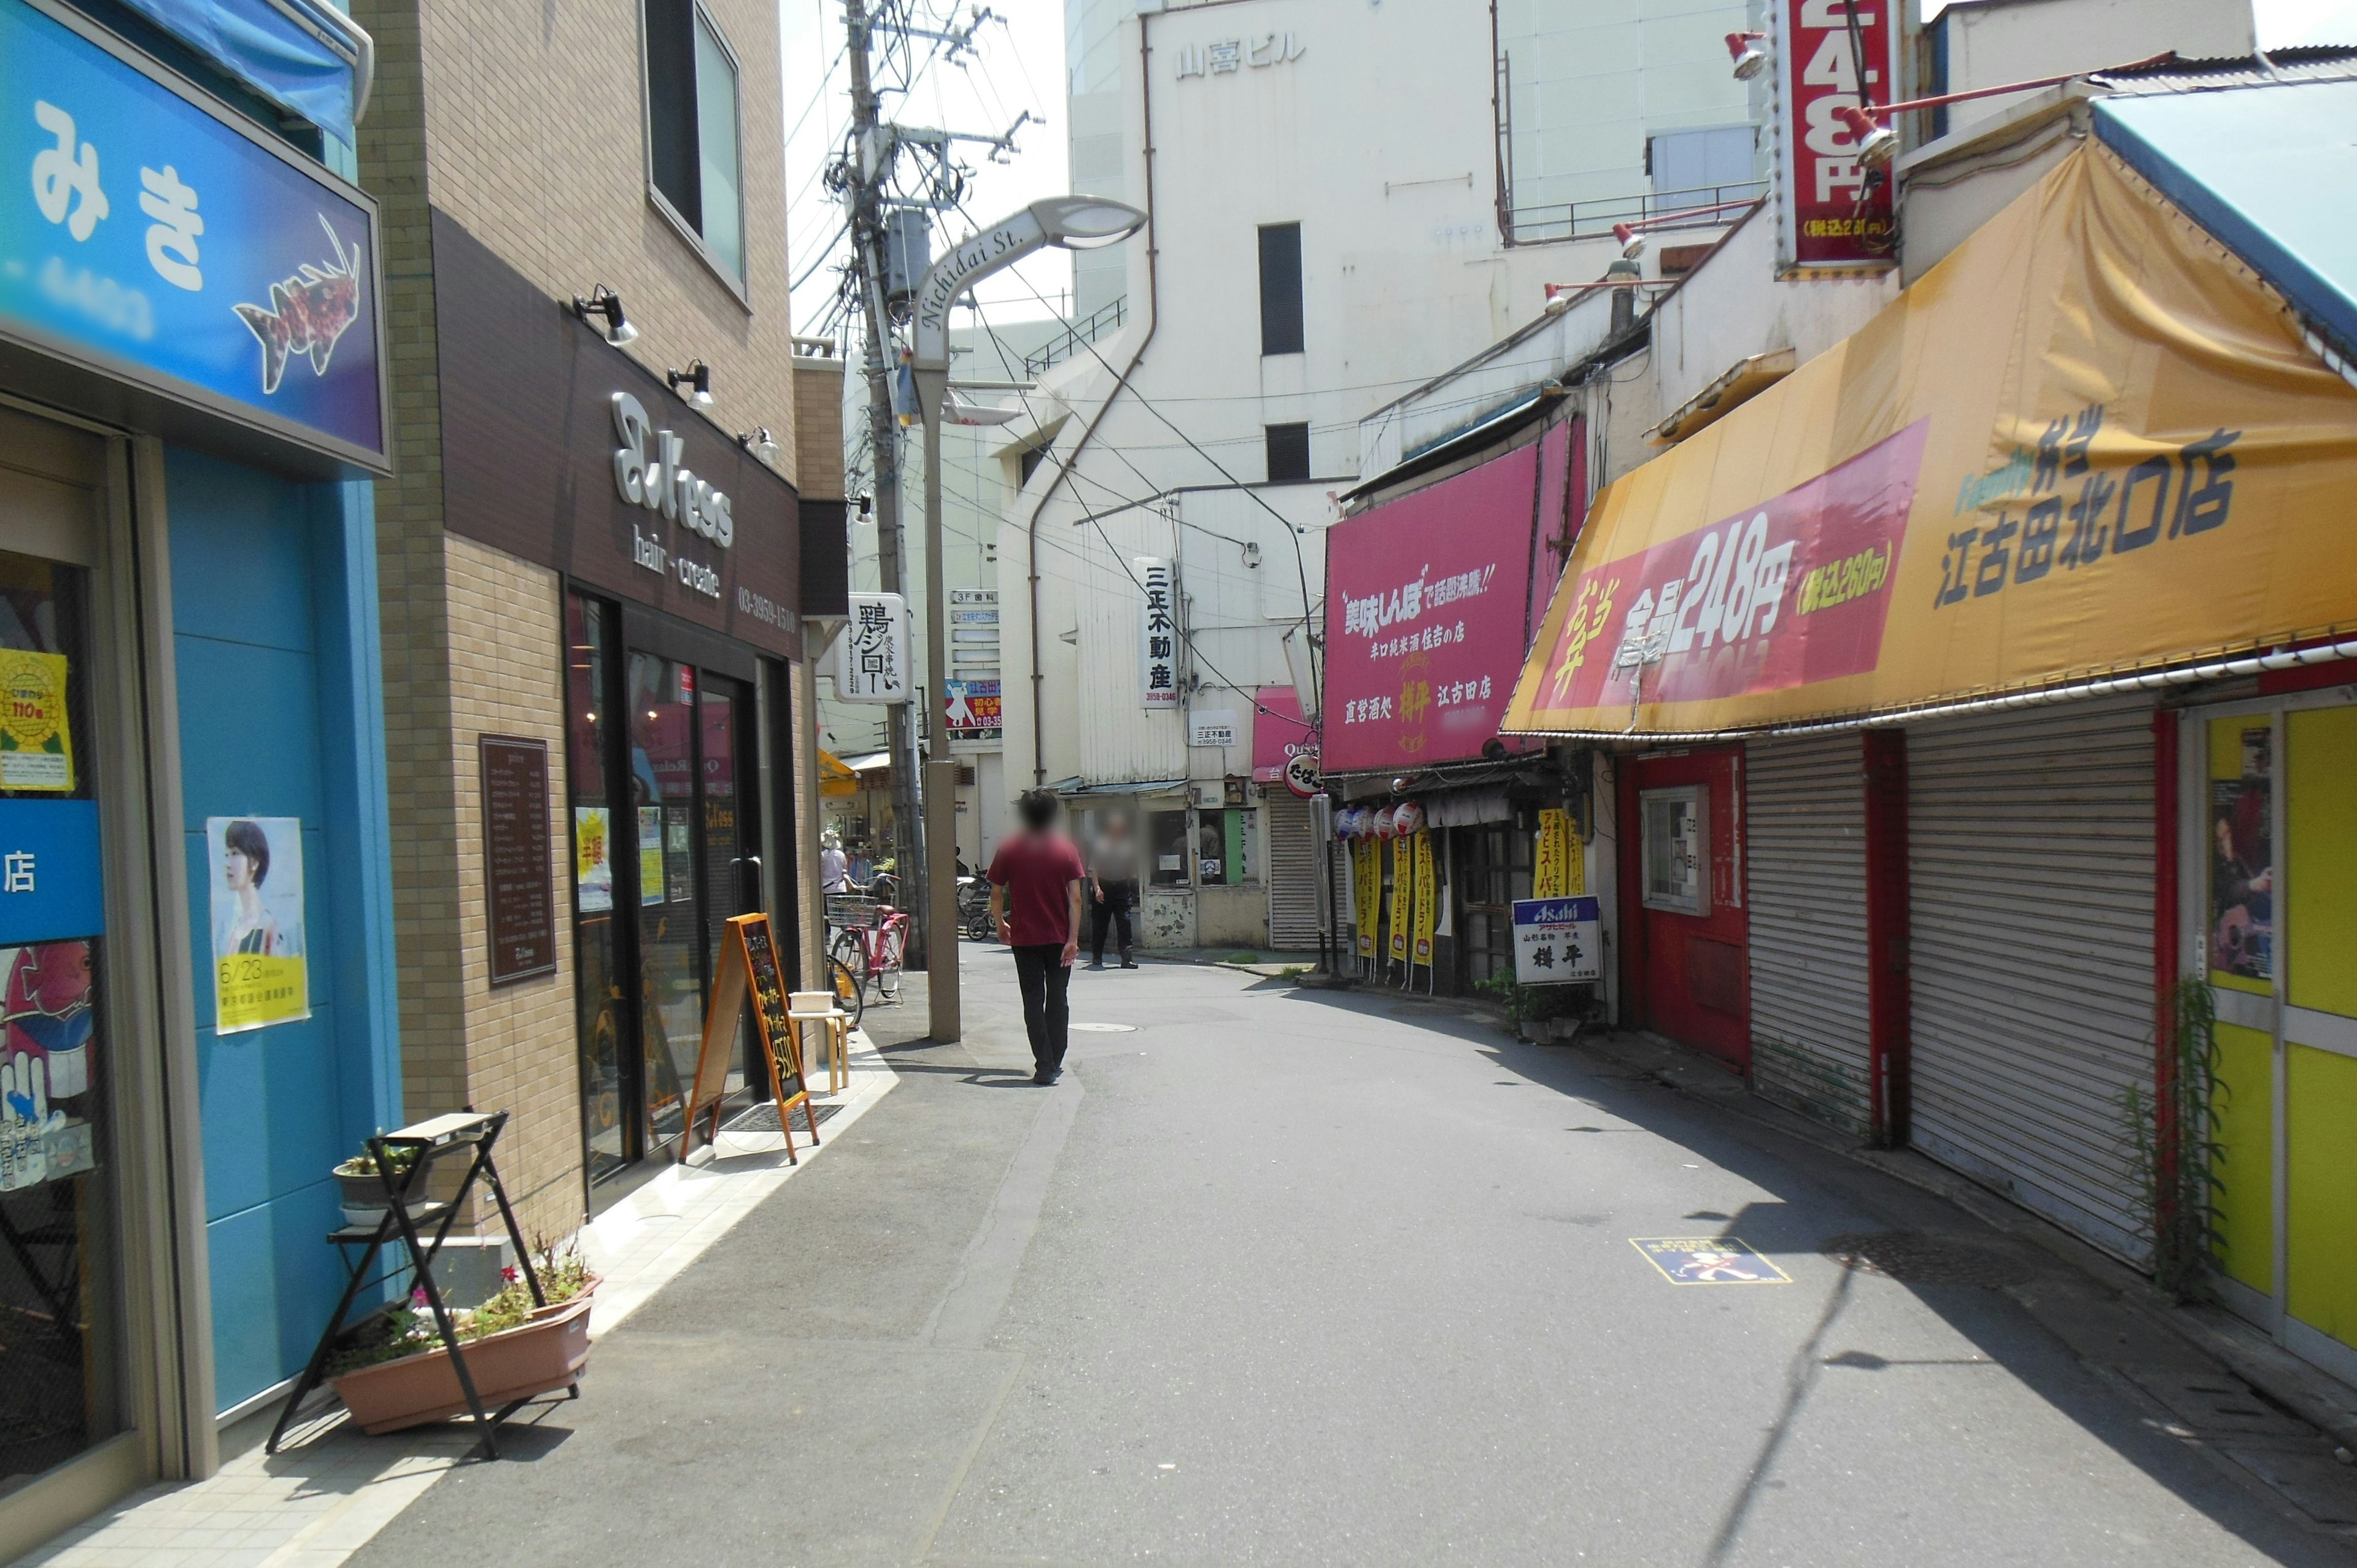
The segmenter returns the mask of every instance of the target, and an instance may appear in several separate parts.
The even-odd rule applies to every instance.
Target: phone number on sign
[[[797,621],[794,617],[766,596],[741,585],[737,589],[737,609],[780,629],[793,629]]]

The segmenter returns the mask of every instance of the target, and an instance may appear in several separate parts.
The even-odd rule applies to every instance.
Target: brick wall
[[[502,1176],[527,1238],[568,1236],[583,1219],[581,1103],[571,921],[557,918],[557,972],[494,989],[490,984],[478,739],[487,734],[542,740],[549,747],[549,857],[558,911],[569,909],[571,868],[562,664],[565,646],[561,580],[555,574],[458,535],[448,535],[445,553],[455,765],[452,789],[457,832],[457,930],[469,1103],[511,1113],[499,1150]]]
[[[703,0],[739,61],[747,279],[741,301],[648,195],[639,0],[407,0],[410,16],[423,18],[425,173],[434,203],[559,302],[605,283],[618,291],[641,336],[623,349],[658,375],[700,358],[714,369],[712,420],[731,435],[766,424],[780,445],[780,467],[793,476],[795,416],[787,300],[786,198],[778,16],[774,0]]]

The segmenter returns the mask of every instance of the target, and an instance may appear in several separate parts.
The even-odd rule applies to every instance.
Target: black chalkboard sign
[[[812,1143],[819,1143],[798,1037],[789,1016],[789,1000],[778,961],[769,916],[758,913],[731,918],[722,944],[695,1073],[687,1096],[685,1133],[675,1147],[682,1159],[701,1141],[708,1144],[716,1135],[734,1036],[747,1000],[752,1001],[759,1041],[770,1063],[773,1095],[791,1162],[795,1158],[790,1112],[796,1103],[802,1106]]]
[[[555,972],[557,965],[546,743],[536,739],[483,735],[479,736],[479,788],[483,838],[483,879],[490,952],[490,983],[495,987]]]

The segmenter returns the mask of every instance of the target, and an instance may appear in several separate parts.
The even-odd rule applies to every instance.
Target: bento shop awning
[[[2357,485],[2357,392],[2304,345],[2298,316],[2276,292],[2102,145],[2083,145],[1851,338],[1732,413],[1599,492],[1534,643],[1501,728],[1524,734],[1709,734],[1861,717],[2041,692],[2341,634],[2357,636],[2357,557],[2346,521]]]

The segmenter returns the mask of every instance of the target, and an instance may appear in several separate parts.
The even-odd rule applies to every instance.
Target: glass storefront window
[[[1222,886],[1241,879],[1240,871],[1231,855],[1229,821],[1233,812],[1207,810],[1199,812],[1196,832],[1198,883],[1204,886]]]
[[[105,942],[97,930],[98,848],[88,572],[75,566],[0,550],[0,678],[9,702],[0,730],[0,811],[24,814],[5,871],[9,893],[33,893],[41,902],[5,912],[7,943],[0,943],[0,1491],[50,1468],[123,1429],[124,1412],[109,1082],[115,1065],[102,984]],[[0,489],[0,528],[9,523],[11,493]]]
[[[1182,887],[1189,885],[1188,813],[1184,810],[1147,813],[1150,854],[1148,876],[1149,886]]]
[[[623,1025],[629,1014],[615,894],[619,867],[630,864],[617,841],[608,763],[612,730],[606,686],[613,635],[611,608],[601,601],[567,596],[568,774],[574,841],[578,1039],[582,1060],[585,1140],[592,1183],[618,1169],[630,1157],[622,1115]]]
[[[650,1143],[676,1135],[683,1126],[683,1093],[693,1076],[701,1042],[703,1003],[694,822],[696,672],[690,665],[633,650],[628,662],[630,750],[630,786],[639,846],[640,946],[644,1106]]]

